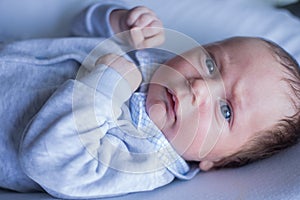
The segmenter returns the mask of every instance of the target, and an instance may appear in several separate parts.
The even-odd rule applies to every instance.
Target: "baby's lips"
[[[149,115],[151,119],[161,131],[164,126],[165,126],[166,120],[166,108],[164,104],[153,104],[149,109]]]

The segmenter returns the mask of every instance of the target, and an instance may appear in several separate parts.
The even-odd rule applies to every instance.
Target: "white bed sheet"
[[[255,200],[299,200],[300,198],[299,186],[300,182],[299,163],[300,144],[280,154],[269,159],[254,163],[239,169],[229,169],[200,174],[190,181],[175,181],[169,185],[149,192],[136,193],[114,198],[107,198],[110,200],[130,200],[134,199],[153,200],[161,199],[168,200],[179,200],[186,199],[191,200],[195,199],[200,200],[232,200],[236,199]],[[0,190],[0,200],[8,199],[21,200],[27,199],[34,200],[48,200],[52,199],[49,195],[41,193],[36,193],[26,194],[3,191]]]
[[[200,0],[187,0],[183,1],[169,0],[158,1],[148,0],[129,0],[125,2],[130,6],[141,5],[146,5],[154,10],[164,23],[165,27],[177,30],[192,37],[200,43],[205,43],[236,35],[253,36],[262,36],[275,41],[282,46],[300,62],[300,20],[284,10],[276,10],[268,3],[257,0],[250,1],[244,0]],[[160,199],[178,200],[183,199],[203,199],[207,200],[224,199],[265,199],[269,200],[284,199],[300,199],[300,156],[300,144],[299,144],[269,159],[263,160],[238,169],[229,169],[202,173],[190,181],[175,181],[169,185],[150,192],[137,193],[108,199],[141,199],[145,200]],[[38,37],[68,36],[71,18],[85,6],[93,2],[92,0],[83,1],[79,0],[46,0],[41,4],[31,0],[26,0],[19,2],[17,7],[12,1],[2,0],[0,4],[0,27],[5,27],[0,30],[0,41]],[[0,199],[53,199],[49,195],[41,193],[22,194],[8,191],[0,190]],[[23,25],[10,24],[6,21],[10,16],[12,21]],[[16,15],[19,8],[24,11]],[[40,10],[47,6],[47,11]],[[26,6],[31,7],[26,12]],[[22,24],[17,20],[22,19]],[[30,6],[34,3],[34,9]]]

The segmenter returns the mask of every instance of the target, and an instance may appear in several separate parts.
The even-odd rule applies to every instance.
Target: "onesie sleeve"
[[[60,87],[55,92],[47,101],[27,126],[23,133],[19,148],[19,161],[24,173],[54,197],[66,199],[79,199],[108,197],[140,191],[147,191],[164,185],[172,181],[174,177],[165,167],[155,168],[158,162],[155,156],[151,158],[142,152],[137,158],[135,149],[137,144],[147,150],[150,144],[138,137],[134,136],[136,130],[128,119],[123,117],[127,112],[123,111],[127,109],[126,102],[130,97],[132,93],[130,86],[126,80],[114,69],[101,64],[97,66],[86,74],[74,80],[70,78]]]
[[[123,5],[111,4],[97,3],[90,6],[79,14],[75,19],[72,28],[72,34],[76,36],[97,37],[103,37],[107,38],[111,37],[114,33],[110,25],[109,17],[111,12],[114,10],[119,9],[126,9]]]

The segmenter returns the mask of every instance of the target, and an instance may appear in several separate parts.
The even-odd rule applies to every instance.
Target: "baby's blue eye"
[[[206,62],[206,66],[208,70],[209,74],[213,74],[215,70],[216,66],[214,61],[210,58],[207,58],[205,62]]]
[[[227,121],[230,121],[232,117],[232,112],[230,106],[225,102],[221,102],[220,105],[220,109],[223,116]]]

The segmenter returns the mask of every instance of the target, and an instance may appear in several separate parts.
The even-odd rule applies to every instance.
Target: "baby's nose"
[[[205,80],[198,78],[191,78],[193,79],[189,79],[190,88],[193,96],[193,104],[199,105],[203,105],[208,103],[210,100],[212,96],[208,86],[208,84]]]

